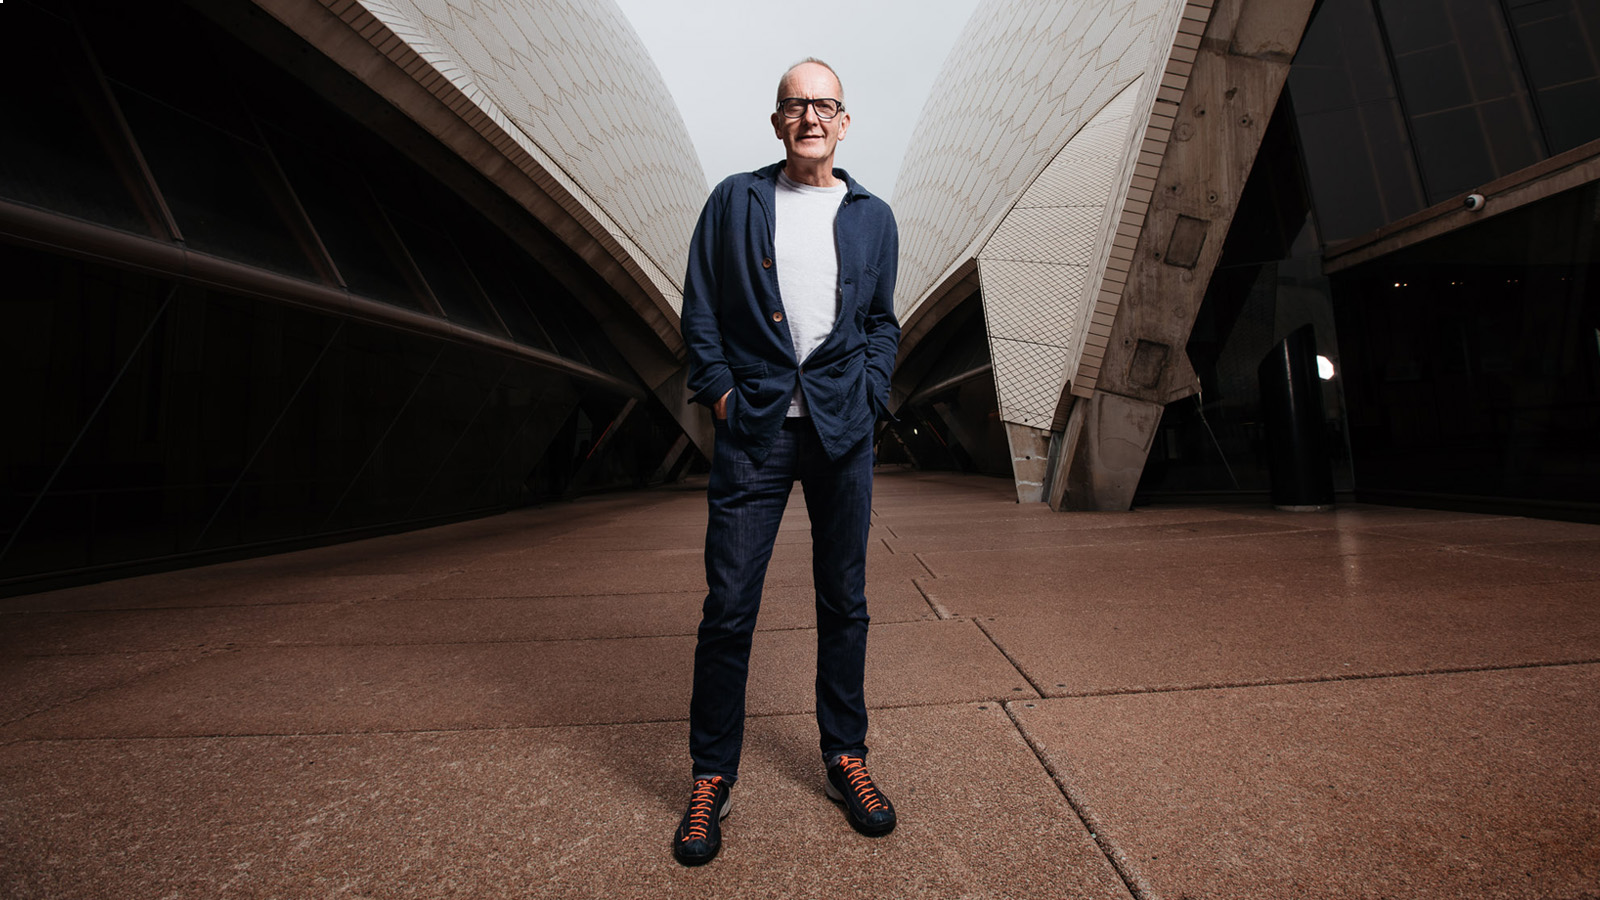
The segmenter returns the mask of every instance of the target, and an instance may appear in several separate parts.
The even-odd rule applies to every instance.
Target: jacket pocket
[[[766,364],[761,362],[746,364],[730,365],[729,369],[737,382],[742,383],[752,382],[759,379],[765,375],[767,370]]]

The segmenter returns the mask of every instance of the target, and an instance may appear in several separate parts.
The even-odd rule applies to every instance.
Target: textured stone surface
[[[669,837],[686,798],[681,723],[451,733],[256,737],[20,744],[0,748],[0,808],[9,847],[0,860],[0,881],[7,897],[320,896],[417,897],[807,897],[846,896],[1127,898],[1127,892],[1065,800],[997,704],[884,711],[875,718],[878,778],[893,793],[904,823],[887,838],[871,841],[854,833],[822,793],[814,727],[808,717],[769,717],[753,721],[721,858],[701,869],[681,869],[668,855]],[[1004,807],[1014,828],[973,830],[973,819]]]
[[[1364,897],[1587,898],[1600,880],[1600,666],[1588,665],[1285,686],[1036,702],[1013,709],[1106,839],[1117,848],[1137,881],[1163,897],[1351,898]]]
[[[705,896],[1129,897],[1170,898],[1421,897],[1594,898],[1600,810],[1600,575],[1590,563],[1594,526],[1360,506],[1301,516],[1248,506],[1150,508],[1119,514],[1059,514],[1016,504],[1010,480],[882,470],[875,495],[868,681],[873,769],[900,807],[902,826],[882,841],[858,837],[819,793],[808,528],[798,503],[784,522],[752,659],[747,750],[722,858],[695,872],[672,863],[667,842],[686,799],[689,669],[700,598],[704,495],[687,488],[596,498],[367,541],[0,601],[0,897],[650,897]],[[538,583],[584,585],[590,593],[528,594]]]

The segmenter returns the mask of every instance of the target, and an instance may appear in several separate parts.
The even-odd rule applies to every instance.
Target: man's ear
[[[838,140],[842,141],[845,137],[851,120],[849,112],[843,112],[841,122],[839,128]]]
[[[770,118],[774,131],[775,135],[779,140],[783,140],[783,120],[779,113],[775,112],[771,114]]]

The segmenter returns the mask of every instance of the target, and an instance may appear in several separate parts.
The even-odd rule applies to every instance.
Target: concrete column
[[[1049,448],[1051,435],[1049,431],[1006,421],[1006,433],[1012,456],[1012,468],[1019,503],[1035,503],[1044,501],[1045,480],[1049,471]]]
[[[1076,380],[1065,417],[1058,406],[1056,421],[1067,421],[1048,500],[1058,510],[1122,510],[1129,509],[1165,405],[1197,392],[1200,385],[1184,350],[1313,4],[1312,0],[1217,0],[1201,38],[1182,25],[1141,153],[1141,163],[1130,198],[1147,204],[1135,227],[1124,221],[1126,273],[1103,284],[1101,294],[1117,304],[1091,377]]]
[[[691,440],[687,434],[681,434],[670,447],[650,479],[651,484],[656,484],[675,481],[681,469],[684,457],[690,452]]]
[[[703,405],[690,403],[687,385],[688,370],[687,365],[680,365],[668,376],[653,386],[653,392],[702,455],[708,460],[712,458],[714,439],[714,424],[709,409]]]
[[[1051,508],[1058,511],[1125,511],[1130,507],[1164,409],[1164,404],[1098,391],[1089,398],[1078,400],[1071,409],[1063,436],[1062,448],[1048,498]]]

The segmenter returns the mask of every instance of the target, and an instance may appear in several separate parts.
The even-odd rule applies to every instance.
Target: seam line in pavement
[[[389,728],[366,730],[293,732],[227,732],[196,734],[148,734],[59,737],[0,737],[0,747],[28,744],[74,743],[104,741],[131,741],[363,736],[533,731],[556,728],[618,727],[659,724],[679,724],[687,721],[683,716],[674,717],[624,720],[420,728],[415,729]],[[1549,668],[1600,664],[1600,658],[1580,660],[1393,674],[1359,675],[1328,678],[1284,679],[1278,681],[1062,695],[1039,695],[1038,701],[1123,696],[1345,681]],[[871,710],[897,710],[945,707],[959,705],[997,703],[1010,715],[1009,704],[1035,702],[1011,697],[993,696],[952,700],[874,705]],[[126,685],[117,685],[96,690],[0,724],[1,732],[29,719],[86,699],[101,690],[112,690]],[[814,715],[812,709],[746,713],[748,719]],[[1068,790],[1057,778],[1058,789]],[[1056,778],[1052,768],[1045,762],[1046,769]],[[1068,793],[1069,802],[1077,804]]]
[[[1567,572],[1589,576],[1585,578],[1562,579],[1556,583],[1581,583],[1600,580],[1600,571],[1574,566],[1569,564],[1529,559],[1525,557],[1489,552],[1491,548],[1519,546],[1516,544],[1501,544],[1499,545],[1482,545],[1447,548],[1455,552],[1487,559],[1522,563],[1530,565],[1539,565],[1561,570]],[[1544,542],[1526,542],[1527,544],[1558,543],[1553,541]],[[1582,541],[1565,541],[1560,543],[1585,543]]]
[[[602,728],[687,723],[686,717],[663,719],[647,719],[613,722],[594,722],[418,728],[380,728],[369,730],[255,732],[221,732],[205,733],[102,735],[59,737],[19,737],[3,742],[0,746],[12,746],[24,744],[52,744],[147,741],[227,740],[298,738],[402,737],[420,735],[457,735],[536,731],[577,728]]]
[[[1042,699],[1075,699],[1205,691],[1310,684],[1335,683],[1352,681],[1396,679],[1590,665],[1600,664],[1600,657],[1564,660],[1435,668],[1402,671],[1357,673],[1329,675],[1295,676],[1259,680],[1126,688],[1079,692],[1039,691]]]
[[[938,619],[942,621],[951,619],[953,615],[939,603],[929,594],[916,578],[912,578],[913,585],[929,606]]]
[[[88,743],[95,742],[330,737],[360,737],[538,731],[556,729],[606,728],[657,725],[687,725],[687,716],[600,721],[563,721],[559,722],[410,728],[382,727],[369,730],[181,733],[171,734],[103,734],[54,737],[30,736],[0,738],[0,747],[24,744]],[[868,712],[943,708],[994,703],[1003,706],[1010,698],[985,697],[871,706]],[[813,709],[747,712],[746,720],[791,717],[814,717]],[[0,730],[23,720],[19,719],[0,726]]]
[[[1041,685],[1034,681],[1011,654],[998,642],[990,631],[976,618],[971,618],[972,622],[1014,669],[1026,682],[1039,697],[1043,698],[1047,696]],[[1003,700],[999,702],[1007,702]]]
[[[1012,701],[999,703],[1008,719],[1065,800],[1134,900],[1150,900],[1151,896],[1135,873],[1125,867],[1120,854],[1105,835],[1102,827],[1086,809],[1084,805],[1050,761],[1018,719],[1011,707]]]
[[[51,652],[18,651],[15,656],[20,659],[48,659],[198,652],[203,653],[225,653],[247,650],[350,649],[415,647],[489,646],[515,644],[554,644],[608,641],[633,641],[695,637],[695,630],[637,634],[607,634],[558,637],[486,638],[453,640],[349,641],[250,641],[237,639],[181,646],[138,649],[86,650],[67,650]],[[757,634],[774,634],[817,630],[815,625],[761,627]],[[927,619],[888,619],[873,623],[880,628],[925,624]],[[947,615],[941,619],[954,618]]]

